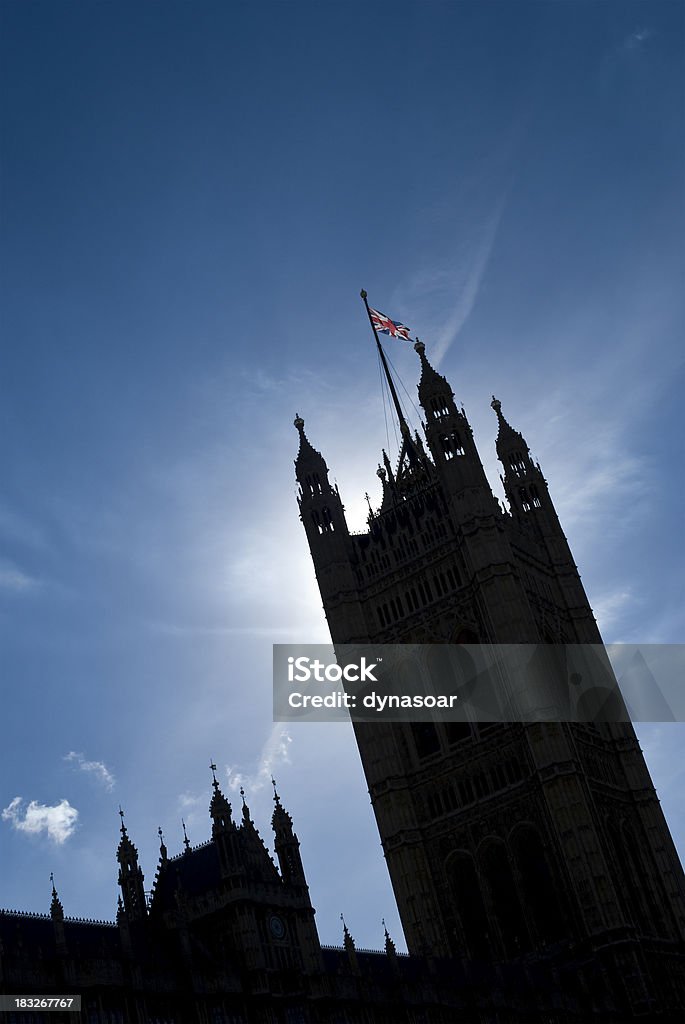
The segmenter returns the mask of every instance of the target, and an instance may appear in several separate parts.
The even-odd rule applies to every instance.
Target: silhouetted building
[[[685,1010],[685,881],[632,727],[626,724],[428,722],[355,724],[355,731],[410,954],[400,955],[386,931],[384,951],[358,950],[345,924],[342,947],[321,947],[294,825],[275,791],[272,822],[276,865],[255,826],[244,798],[239,823],[214,775],[210,803],[211,839],[170,858],[160,829],[159,863],[150,894],[122,816],[118,854],[120,896],[116,924],[68,918],[53,884],[49,915],[0,911],[0,994],[82,996],[81,1014],[8,1012],[7,1024],[82,1020],[90,1024],[499,1024],[619,1024],[633,1018],[679,1022]],[[464,411],[457,409],[449,383],[428,364],[423,345],[416,343],[422,369],[418,395],[426,416],[425,443],[409,430],[397,402],[403,444],[395,470],[383,453],[382,501],[363,534],[350,534],[337,488],[330,485],[325,459],[309,444],[299,415],[300,448],[296,462],[300,507],[333,640],[337,643],[406,642],[436,645],[485,642],[602,643],[539,466],[532,462],[526,442],[503,418],[499,401],[492,401],[500,423],[497,445],[510,510],[504,511],[490,491]],[[431,649],[439,672],[442,649]]]
[[[513,977],[535,965],[560,993],[573,994],[587,1019],[600,1012],[634,1016],[685,1012],[685,877],[631,724],[623,723],[470,724],[463,722],[356,722],[354,729],[410,954],[467,964],[496,965]],[[294,419],[301,441],[295,465],[301,511],[333,644],[406,643],[438,645],[478,643],[597,644],[603,643],[539,465],[532,461],[526,441],[504,418],[499,400],[491,401],[500,426],[496,444],[509,509],[503,510],[488,484],[465,412],[456,406],[450,383],[429,364],[423,343],[415,342],[421,368],[418,397],[425,414],[424,440],[408,427],[387,370],[403,442],[395,469],[385,453],[377,471],[383,488],[380,508],[369,513],[367,532],[350,533],[338,487],[330,484],[325,459],[308,441],[301,416]],[[436,675],[445,669],[446,647],[432,647]]]

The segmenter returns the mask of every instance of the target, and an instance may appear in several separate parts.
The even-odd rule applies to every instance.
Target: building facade
[[[685,878],[632,726],[627,722],[436,723],[355,723],[355,734],[410,954],[499,967],[512,973],[534,963],[565,993],[573,993],[588,1014],[616,1011],[626,1018],[685,1013]],[[434,645],[479,643],[602,644],[601,637],[539,464],[533,463],[526,440],[504,418],[499,400],[491,401],[499,426],[496,445],[508,507],[503,509],[488,483],[465,412],[456,406],[450,383],[429,364],[423,343],[415,342],[421,371],[417,394],[425,416],[423,439],[408,429],[385,363],[403,441],[395,469],[384,452],[378,469],[383,499],[362,534],[349,532],[339,489],[330,483],[325,459],[308,441],[301,416],[294,420],[301,439],[295,465],[301,515],[334,644],[405,643]],[[445,671],[446,648],[430,648],[436,674]]]

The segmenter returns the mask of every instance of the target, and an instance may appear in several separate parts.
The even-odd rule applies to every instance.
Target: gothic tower
[[[355,723],[354,728],[385,855],[410,952],[474,963],[536,965],[572,994],[584,1013],[648,1014],[664,1011],[676,1016],[685,1003],[685,878],[642,755],[630,723]],[[329,483],[327,464],[306,438],[302,417],[295,419],[301,443],[295,464],[300,508],[333,643],[483,643],[602,644],[601,637],[539,465],[532,461],[526,441],[504,418],[499,400],[492,399],[499,426],[497,445],[508,509],[502,508],[490,489],[464,409],[457,407],[449,382],[429,364],[423,343],[416,341],[421,372],[418,390],[425,440],[411,434],[397,404],[403,445],[394,471],[385,452],[378,470],[383,492],[380,507],[369,514],[366,533],[349,533],[339,490]],[[438,672],[444,651],[433,646],[430,653]]]

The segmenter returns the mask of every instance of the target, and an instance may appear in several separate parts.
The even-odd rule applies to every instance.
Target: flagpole
[[[363,288],[360,293],[362,299],[364,303],[367,314],[375,339],[377,347],[389,386],[390,391],[398,417],[401,431],[403,438],[409,436],[409,428],[405,420],[391,374],[386,359],[384,351],[382,347],[374,324],[371,315],[367,299],[367,293]]]

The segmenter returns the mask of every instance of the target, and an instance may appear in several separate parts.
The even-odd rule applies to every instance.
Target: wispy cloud
[[[104,787],[109,793],[113,790],[116,782],[115,777],[103,762],[87,760],[82,753],[71,751],[64,758],[65,761],[69,762],[77,769],[94,776]]]
[[[478,241],[455,276],[452,286],[456,293],[456,301],[446,321],[436,334],[433,349],[433,362],[438,365],[458,336],[474,308],[493,248],[504,209],[507,195],[506,190],[498,199],[490,215],[480,229]]]
[[[614,626],[621,618],[634,599],[632,591],[628,588],[598,595],[593,601],[593,611],[601,630],[604,631]]]
[[[54,805],[45,805],[33,800],[24,809],[22,797],[16,796],[2,812],[2,819],[9,822],[16,831],[34,835],[46,834],[50,840],[59,845],[63,844],[75,831],[79,815],[78,810],[65,799]]]
[[[241,786],[252,793],[258,791],[270,783],[271,779],[278,767],[290,763],[289,751],[292,740],[284,724],[276,724],[272,729],[262,749],[256,769],[251,773],[234,766],[227,767],[229,785],[232,790],[238,790]]]
[[[13,563],[6,561],[0,561],[0,589],[19,593],[28,591],[35,588],[40,585],[40,581],[25,572]]]
[[[639,28],[634,31],[625,37],[620,47],[624,51],[631,51],[641,48],[654,34],[653,30],[646,28]]]

